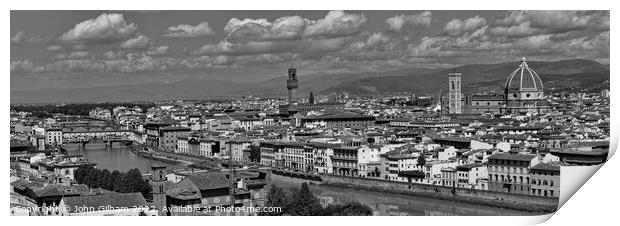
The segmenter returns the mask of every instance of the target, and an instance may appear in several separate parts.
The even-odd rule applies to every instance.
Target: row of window
[[[525,183],[529,183],[529,177],[525,177],[521,176],[517,177],[518,176],[511,176],[513,177],[503,175],[495,174],[490,174],[490,180],[493,181],[510,182],[517,183],[521,183],[521,184]]]
[[[334,162],[333,165],[335,167],[344,167],[353,168],[357,166],[357,164],[356,163],[346,162]]]
[[[532,184],[535,185],[552,186],[554,186],[554,181],[552,180],[546,181],[548,180],[538,179],[532,179]]]
[[[507,160],[489,159],[489,164],[502,165],[522,166],[525,167],[529,166],[529,162],[524,161],[508,160]]]
[[[527,174],[528,173],[526,168],[507,167],[495,166],[490,166],[490,170],[493,172],[513,173],[523,174]]]
[[[533,188],[532,187],[531,194],[534,195],[549,197],[547,196],[552,197],[554,196],[554,190],[539,189]]]

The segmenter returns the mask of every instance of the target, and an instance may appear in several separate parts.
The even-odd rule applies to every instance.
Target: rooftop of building
[[[177,126],[168,126],[160,128],[160,131],[191,131],[191,128],[187,127]]]
[[[111,192],[109,193],[104,193],[96,195],[65,197],[63,198],[65,205],[69,208],[69,212],[73,212],[80,211],[84,209],[88,209],[99,210],[103,207],[120,208],[129,208],[144,207],[148,206],[148,205],[141,193],[121,193]],[[80,207],[79,211],[76,207]]]
[[[560,166],[555,164],[547,163],[540,163],[530,168],[530,170],[547,171],[560,172]]]
[[[346,113],[337,113],[339,114],[319,115],[307,116],[302,118],[302,119],[309,120],[320,120],[339,119],[359,119],[374,120],[375,118],[374,116],[358,114]]]
[[[479,163],[474,163],[472,164],[468,164],[460,165],[456,167],[458,171],[459,170],[463,170],[468,171],[474,168],[480,167],[484,167],[484,165]]]
[[[536,155],[524,154],[512,154],[502,153],[498,153],[488,157],[488,159],[501,160],[506,160],[525,161],[531,161],[534,157],[535,159]]]
[[[190,174],[185,180],[189,180],[197,186],[201,190],[208,190],[225,188],[229,188],[230,181],[226,173],[219,172],[209,172],[205,173]]]

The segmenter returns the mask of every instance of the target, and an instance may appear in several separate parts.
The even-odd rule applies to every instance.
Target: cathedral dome
[[[506,91],[543,91],[543,85],[541,79],[535,71],[528,67],[525,57],[522,57],[520,66],[516,70],[512,72],[505,83],[505,87]]]

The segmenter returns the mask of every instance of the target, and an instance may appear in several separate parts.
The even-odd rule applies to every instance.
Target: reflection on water
[[[83,150],[80,144],[70,144],[65,146],[68,153],[72,155],[74,154],[83,155],[85,159],[97,163],[96,167],[102,169],[107,169],[111,171],[118,170],[122,172],[127,171],[133,168],[138,168],[141,172],[145,173],[149,171],[151,166],[156,164],[160,165],[164,165],[171,169],[178,169],[186,167],[182,164],[178,164],[160,161],[157,160],[144,158],[137,155],[130,151],[129,147],[123,145],[114,143],[112,147],[108,147],[104,144],[87,144]]]
[[[323,205],[345,203],[350,200],[355,200],[365,204],[372,208],[374,215],[385,216],[409,215],[416,216],[474,216],[497,215],[532,215],[532,213],[485,206],[467,204],[458,202],[432,199],[403,195],[359,190],[348,188],[329,187],[325,186],[310,185],[311,190],[320,200]],[[293,186],[298,187],[303,181],[299,179],[294,179],[277,175],[272,175],[272,183],[280,187],[289,188]]]

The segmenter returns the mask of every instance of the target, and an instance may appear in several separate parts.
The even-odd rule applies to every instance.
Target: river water
[[[130,151],[130,147],[115,142],[111,147],[106,147],[106,145],[102,143],[96,143],[92,144],[88,143],[83,149],[80,144],[69,144],[64,146],[68,154],[74,154],[83,155],[85,159],[97,163],[96,167],[100,169],[107,169],[111,171],[116,170],[123,172],[134,168],[138,168],[143,173],[149,172],[152,165],[164,165],[171,169],[182,169],[187,166],[184,164],[178,164],[151,159],[145,158],[137,155]]]
[[[511,216],[532,215],[532,213],[478,205],[467,204],[459,202],[433,199],[396,194],[389,194],[382,192],[367,191],[348,188],[321,186],[310,184],[310,189],[321,201],[323,204],[344,203],[351,200],[355,200],[370,206],[374,215],[387,216],[490,216],[495,216],[504,215]],[[300,179],[285,177],[277,175],[272,175],[272,183],[283,188],[299,187],[304,181]]]
[[[309,189],[320,199],[323,204],[339,203],[343,203],[349,200],[355,200],[365,204],[372,208],[374,215],[403,215],[426,216],[460,216],[503,215],[532,215],[532,213],[478,205],[473,205],[452,201],[430,199],[412,196],[369,191],[358,190],[349,188],[344,188],[321,186],[311,184]],[[141,157],[131,152],[128,147],[118,144],[114,144],[111,148],[104,145],[106,144],[88,144],[85,148],[81,149],[80,145],[67,145],[66,148],[69,154],[81,154],[87,159],[96,163],[98,168],[112,170],[126,171],[133,168],[137,168],[144,173],[149,171],[151,166],[155,164],[161,165],[165,165],[170,169],[181,169],[186,168],[186,164],[178,164],[150,159]],[[272,175],[272,184],[285,188],[299,187],[303,180],[285,177],[277,175]]]

